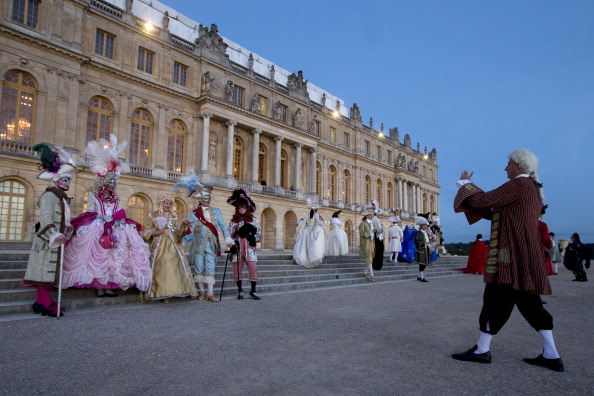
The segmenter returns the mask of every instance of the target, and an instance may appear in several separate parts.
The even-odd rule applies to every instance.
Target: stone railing
[[[234,71],[239,73],[243,75],[247,75],[248,69],[236,63],[231,62],[231,69]]]
[[[254,77],[256,81],[263,84],[268,85],[270,84],[270,79],[263,76],[259,74],[255,73],[254,72]]]
[[[0,140],[0,152],[8,152],[14,154],[19,154],[31,156],[35,156],[35,153],[32,148],[34,146],[30,144],[6,140]]]
[[[129,166],[130,170],[130,174],[145,176],[149,177],[153,175],[153,169],[151,168],[144,167],[130,164]]]
[[[183,174],[181,173],[171,171],[167,171],[167,179],[174,181],[178,181],[180,179]]]
[[[188,51],[193,52],[195,47],[193,43],[183,39],[182,38],[172,34],[170,34],[170,39],[172,43],[178,47]]]
[[[102,0],[91,0],[90,3],[92,6],[108,14],[116,17],[121,19],[124,12],[123,10],[113,5]]]

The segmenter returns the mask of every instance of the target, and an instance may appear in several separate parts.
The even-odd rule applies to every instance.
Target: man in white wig
[[[399,216],[392,216],[387,219],[393,224],[388,231],[388,235],[389,243],[388,250],[391,254],[390,261],[396,262],[398,257],[398,253],[402,251],[403,230],[398,224],[401,220]]]

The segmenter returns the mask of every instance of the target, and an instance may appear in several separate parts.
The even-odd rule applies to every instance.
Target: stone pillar
[[[275,179],[274,186],[276,187],[280,187],[281,177],[280,173],[281,171],[281,146],[283,139],[282,137],[275,137],[276,144],[275,157]]]
[[[259,146],[261,130],[259,129],[252,129],[253,139],[252,162],[252,179],[251,177],[252,182],[257,183],[261,181],[258,180],[259,164]]]
[[[406,180],[405,180],[403,184],[403,208],[405,212],[409,213],[408,200],[408,184]]]
[[[420,186],[418,185],[416,186],[417,192],[417,212],[420,213],[423,211],[422,204],[422,190]]]
[[[227,139],[226,162],[226,178],[233,178],[233,163],[234,155],[233,157],[234,141],[234,128],[237,122],[232,120],[225,122],[228,128],[227,135]]]
[[[398,179],[398,206],[402,211],[403,207],[403,194],[402,190],[403,186],[402,183],[402,179]]]
[[[202,153],[201,156],[201,167],[200,169],[201,173],[208,173],[208,161],[209,139],[210,123],[210,119],[212,115],[208,114],[200,114],[203,119]]]
[[[312,194],[316,194],[317,180],[317,152],[315,148],[311,148],[311,192]]]
[[[298,143],[296,145],[295,143],[296,155],[295,180],[295,184],[294,186],[296,191],[300,191],[301,189],[301,164],[302,144]]]

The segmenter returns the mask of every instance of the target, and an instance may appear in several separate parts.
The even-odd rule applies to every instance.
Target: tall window
[[[260,100],[260,114],[267,116],[268,114],[268,98],[264,96],[260,95],[258,95],[258,96]]]
[[[237,180],[241,180],[242,170],[242,162],[243,146],[243,142],[237,135],[234,139],[234,143],[233,172],[233,177]]]
[[[392,163],[392,152],[393,151],[389,150],[387,152],[387,161],[389,165]]]
[[[174,209],[176,212],[178,219],[182,220],[187,219],[187,209],[186,204],[180,199],[175,197],[174,202]]]
[[[287,122],[288,112],[288,106],[281,104],[280,105],[280,121],[284,122],[285,123]]]
[[[34,129],[34,116],[36,108],[37,86],[32,77],[25,73],[13,70],[7,72],[4,76],[4,83],[2,92],[0,116],[0,139],[13,141],[30,144],[33,140],[32,132]]]
[[[88,199],[91,192],[90,191],[86,191],[83,196],[83,207],[82,211],[83,213],[87,211],[88,205]]]
[[[314,129],[313,133],[315,136],[319,136],[321,123],[319,120],[315,120],[314,123]]]
[[[370,156],[371,155],[370,152],[370,143],[369,141],[365,141],[365,154],[366,156]]]
[[[149,74],[153,74],[153,67],[154,57],[155,53],[145,48],[139,47],[138,54],[137,69],[144,72]]]
[[[376,184],[376,197],[377,201],[381,202],[382,200],[382,187],[383,187],[381,179],[377,179]]]
[[[382,150],[381,146],[378,145],[376,148],[377,152],[377,160],[380,161],[382,160]]]
[[[423,213],[424,213],[428,212],[427,207],[428,203],[427,194],[424,193],[422,197],[422,208]]]
[[[330,127],[330,140],[332,143],[336,143],[337,139],[336,132],[336,128],[334,127]]]
[[[322,192],[321,181],[321,164],[318,162],[316,162],[316,182],[315,180],[316,186],[316,193],[319,195],[317,196],[321,196]]]
[[[185,149],[186,129],[184,124],[178,120],[173,120],[169,123],[168,132],[167,166],[167,171],[182,173],[184,172],[184,157]]]
[[[388,182],[387,185],[387,200],[388,204],[387,206],[391,207],[395,206],[393,204],[393,187],[391,182]]]
[[[425,166],[423,166],[423,177],[425,177],[426,179],[427,175],[427,167]]]
[[[152,135],[152,118],[149,112],[143,109],[136,109],[132,114],[130,148],[130,157],[129,155],[130,164],[145,167],[149,167],[150,161],[150,151]]]
[[[433,213],[435,212],[435,200],[433,195],[431,195],[430,198],[429,203],[430,201],[430,212]]]
[[[365,202],[366,204],[370,202],[371,200],[371,178],[368,176],[366,176],[365,179]]]
[[[343,144],[346,149],[350,148],[350,134],[345,132],[343,136]]]
[[[280,186],[286,189],[288,188],[288,160],[287,162],[288,157],[286,152],[285,150],[281,150],[281,159],[280,182]]]
[[[432,168],[429,169],[430,176],[430,180],[433,181],[434,179],[434,172]]]
[[[89,101],[88,106],[87,118],[86,139],[88,141],[97,141],[102,138],[109,139],[109,135],[112,131],[113,108],[107,99],[96,96]]]
[[[330,165],[329,170],[329,200],[333,201],[337,201],[336,196],[336,187],[337,175],[336,168],[332,165]]]
[[[258,168],[258,181],[262,182],[262,181],[266,180],[266,156],[267,152],[266,147],[264,144],[260,143],[259,146]]]
[[[25,186],[18,182],[13,180],[0,181],[0,241],[22,241],[24,232],[25,216],[24,210],[26,194]]]
[[[343,173],[343,190],[342,195],[343,193],[343,197],[342,199],[345,204],[349,204],[350,202],[350,192],[351,188],[350,183],[351,185],[350,175],[349,171],[345,169]]]
[[[42,1],[36,0],[13,0],[13,21],[23,24],[33,28],[37,28],[38,23],[39,11],[39,7]]]
[[[178,85],[186,87],[186,82],[188,67],[180,63],[176,62],[174,63],[173,76],[173,82]]]
[[[127,213],[130,218],[138,222],[144,226],[146,223],[147,215],[148,217],[147,203],[145,198],[139,195],[134,195],[129,198],[128,203],[128,209]]]
[[[238,106],[243,107],[244,102],[245,90],[245,89],[235,84],[233,88],[234,92],[233,99],[233,103]]]
[[[114,52],[115,36],[99,29],[98,28],[96,32],[95,53],[110,59],[114,59]]]

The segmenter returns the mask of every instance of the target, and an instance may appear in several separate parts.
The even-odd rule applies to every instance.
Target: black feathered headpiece
[[[255,212],[256,206],[249,196],[248,192],[243,189],[237,189],[233,191],[232,196],[227,199],[227,203],[236,207],[245,205],[251,213]]]

